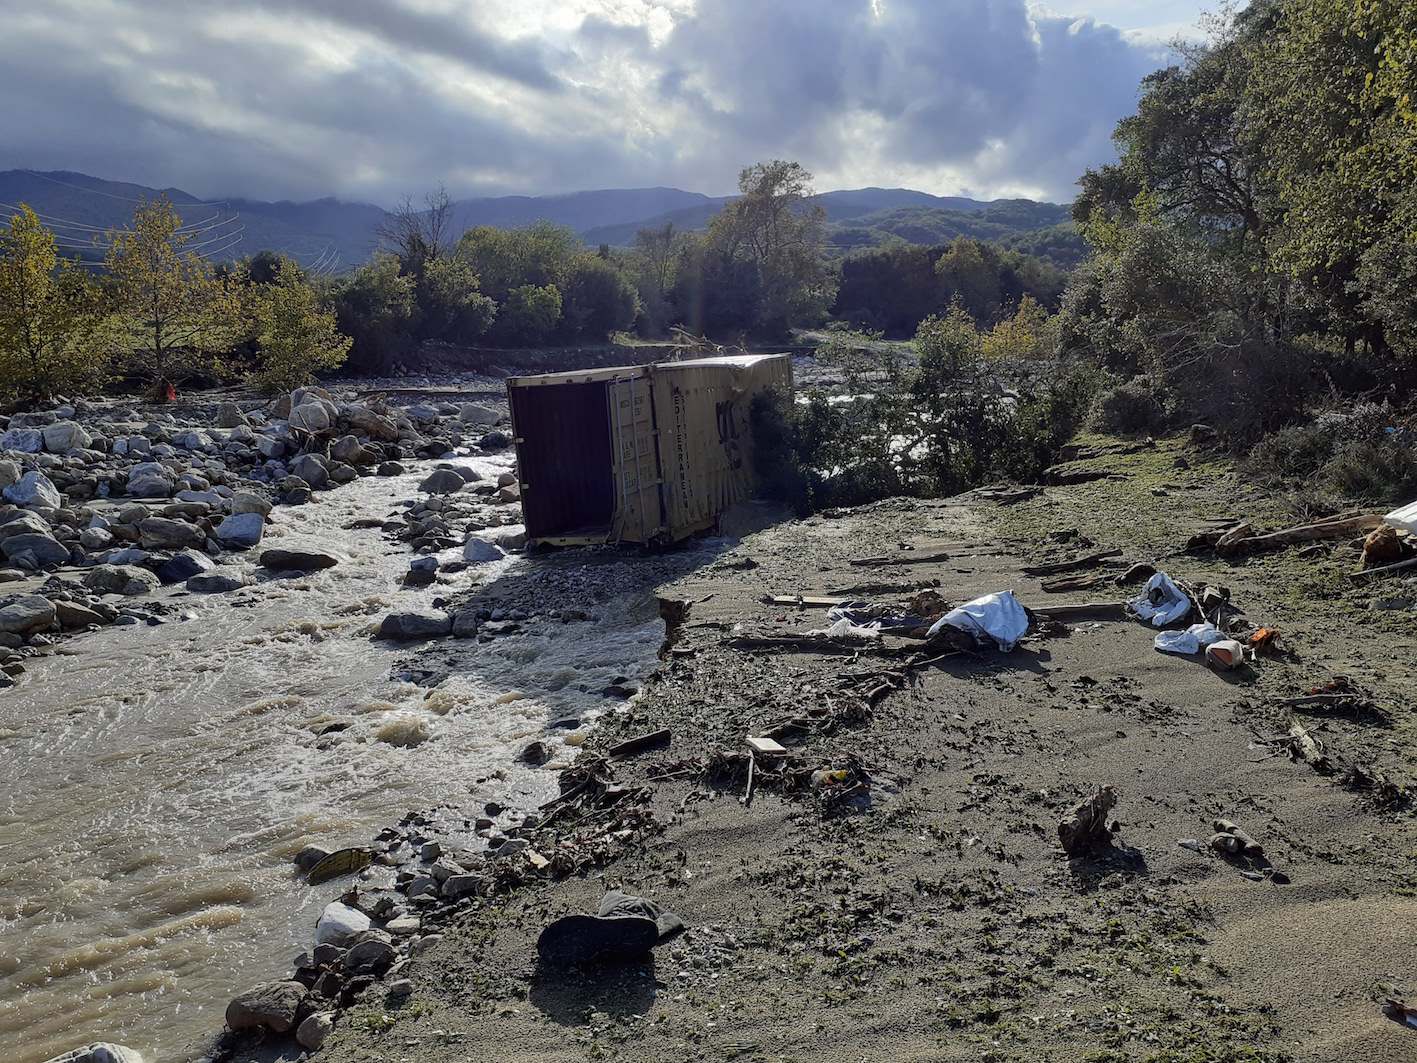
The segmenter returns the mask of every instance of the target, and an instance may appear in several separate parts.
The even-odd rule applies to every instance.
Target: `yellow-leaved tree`
[[[0,229],[0,395],[31,398],[63,391],[80,390],[98,383],[105,367],[105,311],[86,271],[76,263],[58,258],[54,236],[27,205],[23,204],[6,229]]]
[[[153,202],[140,202],[130,227],[108,232],[106,253],[107,283],[121,332],[120,346],[127,370],[160,388],[216,368],[218,356],[228,351],[240,335],[242,322],[234,286],[198,253],[185,247],[201,230],[184,227],[166,195]]]
[[[338,332],[335,311],[322,307],[297,265],[282,259],[271,284],[252,285],[249,291],[250,312],[259,349],[259,368],[251,377],[252,384],[266,391],[287,391],[311,382],[314,371],[339,368],[346,361],[352,340]]]

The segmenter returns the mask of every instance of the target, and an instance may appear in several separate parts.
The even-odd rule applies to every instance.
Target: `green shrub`
[[[1089,428],[1104,435],[1137,436],[1154,434],[1164,429],[1166,422],[1165,404],[1148,378],[1142,376],[1102,391],[1094,402],[1089,419]]]

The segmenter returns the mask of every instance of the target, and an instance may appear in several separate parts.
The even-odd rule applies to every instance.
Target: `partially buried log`
[[[1106,817],[1116,805],[1116,792],[1113,786],[1106,784],[1074,806],[1058,826],[1059,839],[1065,851],[1072,857],[1086,856],[1096,844],[1107,835]]]
[[[1375,515],[1354,515],[1350,514],[1262,534],[1249,534],[1245,524],[1221,537],[1216,544],[1217,551],[1222,554],[1260,551],[1315,540],[1348,538],[1373,531],[1383,523],[1382,517]]]

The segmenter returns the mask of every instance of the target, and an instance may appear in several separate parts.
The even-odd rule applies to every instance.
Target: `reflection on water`
[[[320,504],[276,511],[267,544],[330,550],[342,558],[338,568],[218,596],[178,597],[182,615],[159,627],[110,628],[68,643],[77,653],[32,659],[24,681],[0,697],[0,1046],[0,1059],[32,1063],[98,1038],[128,1044],[158,1062],[190,1059],[222,1025],[226,1001],[250,983],[282,975],[310,937],[315,917],[342,884],[307,887],[293,876],[291,859],[305,844],[360,844],[409,809],[493,799],[516,806],[542,801],[554,791],[554,774],[511,764],[514,752],[552,719],[594,717],[601,688],[618,675],[640,675],[651,666],[663,631],[653,608],[610,603],[594,624],[532,624],[527,632],[486,643],[447,643],[448,678],[432,690],[395,679],[412,651],[367,637],[389,609],[422,607],[482,580],[512,577],[532,560],[511,559],[455,575],[452,583],[407,590],[398,583],[411,555],[375,531],[343,531],[355,517],[390,514],[398,500],[414,496],[421,472],[394,479],[366,479],[326,495]],[[502,471],[494,461],[473,459],[486,472]],[[679,559],[686,568],[705,545]],[[649,585],[627,593],[644,600]]]

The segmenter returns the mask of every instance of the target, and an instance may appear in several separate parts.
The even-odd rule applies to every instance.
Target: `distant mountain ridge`
[[[63,171],[0,171],[0,210],[12,214],[22,201],[30,205],[54,231],[65,253],[95,259],[94,237],[129,224],[138,201],[168,195],[185,224],[200,230],[195,242],[216,260],[230,260],[267,248],[288,254],[307,266],[333,271],[365,262],[379,245],[374,230],[389,214],[378,206],[326,198],[305,202],[268,202],[240,197],[203,200],[177,188],[158,189]],[[586,191],[561,195],[489,197],[458,201],[454,216],[458,231],[473,225],[520,227],[544,219],[573,228],[589,244],[631,245],[639,228],[662,226],[667,220],[684,230],[699,229],[733,197],[712,197],[671,187]],[[984,202],[960,197],[939,197],[907,189],[864,188],[823,193],[819,197],[838,247],[866,246],[891,238],[938,242],[950,232],[973,233],[969,219],[983,212],[1004,216],[979,219],[979,230],[994,236],[1025,232],[1056,222],[1065,208],[1025,201]]]

